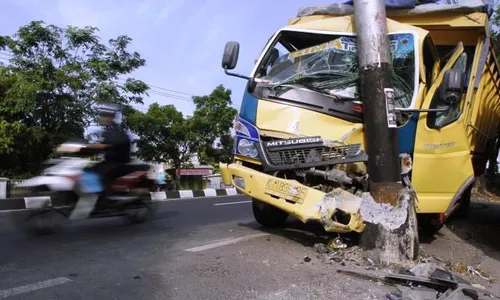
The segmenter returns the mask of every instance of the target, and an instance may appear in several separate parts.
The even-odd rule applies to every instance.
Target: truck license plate
[[[293,202],[302,203],[307,193],[307,188],[291,184],[288,182],[275,178],[269,178],[266,185],[265,192],[268,194],[286,199]]]

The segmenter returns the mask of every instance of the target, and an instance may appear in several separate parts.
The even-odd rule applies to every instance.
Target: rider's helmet
[[[117,120],[118,115],[121,111],[121,107],[119,104],[111,103],[102,103],[97,107],[97,111],[100,118],[108,118],[112,119],[114,123],[118,123]]]

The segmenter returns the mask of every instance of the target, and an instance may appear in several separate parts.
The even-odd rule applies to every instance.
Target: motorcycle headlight
[[[254,143],[255,142],[250,141],[246,139],[239,139],[237,147],[238,153],[242,155],[247,156],[254,158],[258,157],[258,152]]]

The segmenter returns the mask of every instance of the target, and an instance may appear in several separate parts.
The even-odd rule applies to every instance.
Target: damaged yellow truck
[[[363,135],[363,102],[358,93],[359,81],[356,47],[355,23],[353,14],[336,15],[316,13],[291,19],[288,25],[280,29],[268,40],[249,77],[228,71],[236,67],[240,45],[236,42],[227,42],[221,62],[226,74],[247,80],[241,108],[235,123],[234,163],[219,165],[224,183],[233,186],[253,199],[253,213],[258,223],[270,227],[282,226],[289,214],[304,222],[319,221],[329,232],[363,232],[364,224],[359,212],[363,192],[369,191],[369,180],[366,168],[367,155],[364,150],[364,140],[377,137]],[[463,214],[467,212],[474,178],[484,173],[489,149],[494,146],[500,115],[500,73],[490,37],[489,15],[485,12],[474,10],[443,11],[431,13],[392,10],[388,12],[387,23],[393,74],[402,181],[416,190],[419,225],[424,229],[437,230],[452,213]]]

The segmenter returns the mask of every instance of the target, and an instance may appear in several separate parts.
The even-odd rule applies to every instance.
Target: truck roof
[[[494,0],[455,0],[449,3],[431,3],[419,4],[417,0],[392,0],[390,1],[386,1],[386,13],[388,17],[397,16],[401,16],[432,15],[430,14],[439,15],[445,14],[463,15],[478,12],[486,13],[492,15],[494,4]],[[337,16],[350,15],[354,13],[354,6],[344,0],[333,0],[333,4],[304,7],[298,10],[297,17],[304,17],[316,15],[324,15]]]
[[[491,13],[491,0],[462,0],[456,4],[438,4],[434,3],[417,5],[413,8],[409,9],[402,9],[388,8],[386,11],[388,18],[398,22],[418,27],[430,31],[434,35],[439,34],[435,31],[452,30],[456,33],[461,30],[471,30],[475,31],[479,34],[489,34],[490,29],[489,20],[489,13]],[[330,21],[334,18],[352,16],[354,12],[354,6],[347,4],[330,4],[332,5],[312,6],[299,9],[297,17],[290,19],[288,25],[308,26],[303,23],[307,23],[327,19]]]
[[[316,16],[297,18],[290,20],[289,25],[284,28],[287,29],[300,29],[324,31],[345,32],[355,32],[355,28],[354,15],[340,16],[314,15]],[[392,32],[409,30],[414,31],[422,38],[428,34],[427,30],[409,24],[405,24],[394,20],[388,19],[387,21],[387,25],[389,33]]]
[[[490,27],[487,13],[476,12],[464,15],[458,15],[451,13],[447,13],[423,15],[397,16],[388,17],[387,23],[388,31],[391,32],[403,30],[412,30],[416,32],[423,38],[430,33],[435,43],[439,45],[454,45],[460,41],[467,45],[473,45],[477,44],[477,37],[485,35],[489,36],[490,32]],[[318,30],[324,30],[344,32],[354,32],[354,15],[341,16],[325,15],[313,15],[290,19],[287,28]]]

